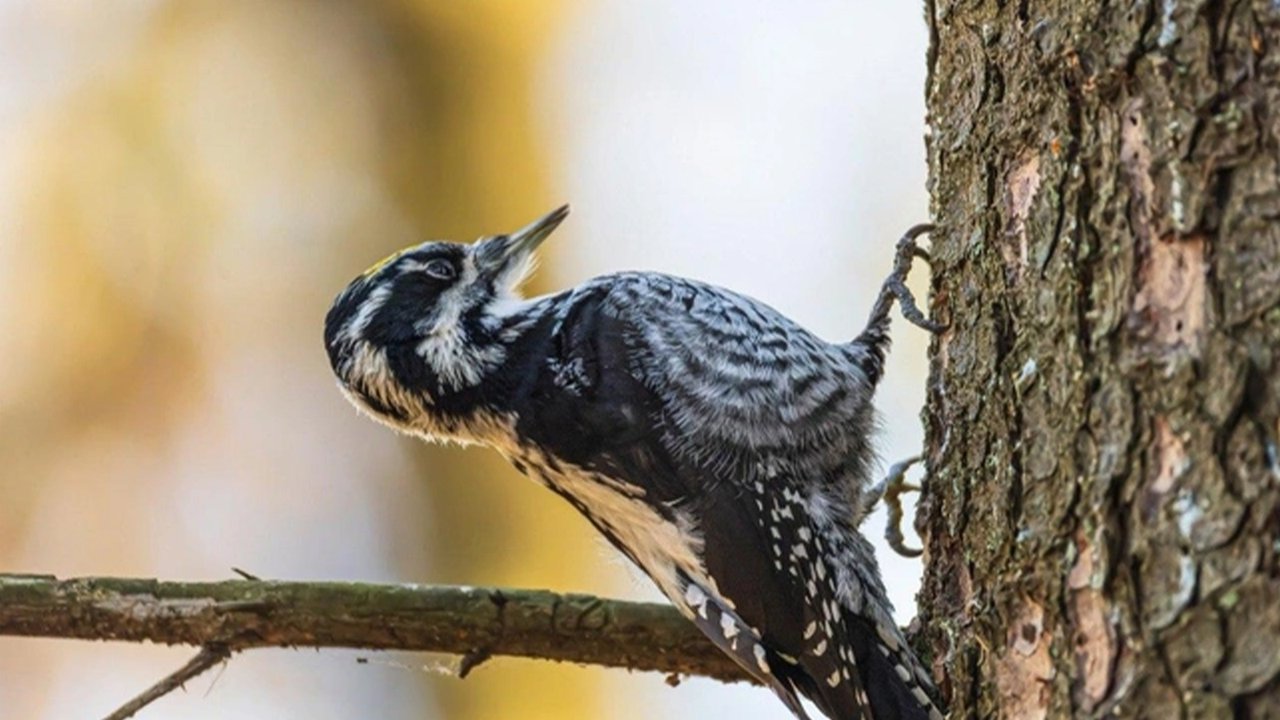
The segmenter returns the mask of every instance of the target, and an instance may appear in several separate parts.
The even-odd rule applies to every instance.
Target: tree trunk
[[[920,517],[930,554],[921,602],[926,636],[955,717],[1280,717],[1280,425],[1280,2],[1269,0],[1135,2],[932,0],[926,10],[931,29],[929,158],[934,217],[942,227],[934,240],[934,314],[951,325],[933,346],[927,423],[930,475]]]

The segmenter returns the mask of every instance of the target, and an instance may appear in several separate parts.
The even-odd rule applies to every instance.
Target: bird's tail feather
[[[860,677],[873,720],[943,720],[944,714],[935,696],[935,691],[930,680],[918,676],[922,671],[906,646],[899,646],[896,650],[885,643],[867,620],[859,615],[845,618],[853,640],[854,652]]]

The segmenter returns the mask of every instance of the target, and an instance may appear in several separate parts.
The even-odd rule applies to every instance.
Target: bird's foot
[[[901,495],[910,492],[920,492],[921,488],[906,481],[906,473],[909,468],[922,460],[921,456],[913,456],[890,466],[887,476],[869,490],[865,505],[868,510],[878,501],[884,500],[888,516],[886,523],[885,538],[892,549],[900,555],[910,558],[919,557],[922,553],[921,549],[907,547],[902,529],[904,514],[902,506]]]
[[[882,292],[889,292],[897,299],[904,317],[912,323],[932,333],[939,333],[947,329],[946,325],[926,317],[919,307],[916,300],[905,283],[915,257],[930,261],[930,255],[916,244],[916,238],[935,230],[936,226],[929,224],[920,224],[912,227],[899,239],[896,249],[893,271],[885,283]]]

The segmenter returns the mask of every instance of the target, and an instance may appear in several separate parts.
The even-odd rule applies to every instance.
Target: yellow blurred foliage
[[[82,4],[38,11],[75,62],[32,102],[15,160],[21,169],[0,279],[22,303],[6,316],[0,348],[8,359],[0,386],[0,446],[6,459],[0,481],[0,568],[63,573],[202,574],[236,557],[264,575],[325,576],[325,546],[260,556],[246,528],[200,524],[227,497],[251,517],[261,508],[287,508],[268,537],[332,535],[333,516],[303,500],[314,493],[391,493],[359,501],[384,511],[361,531],[384,536],[337,538],[335,544],[374,548],[365,576],[359,555],[352,558],[353,577],[583,588],[596,543],[565,507],[485,453],[433,450],[374,428],[342,405],[325,366],[318,330],[329,300],[348,278],[381,253],[430,237],[458,238],[516,227],[557,200],[545,188],[547,150],[536,141],[531,81],[562,2],[379,3],[160,2],[144,11]],[[543,664],[493,662],[463,682],[426,676],[441,716],[451,718],[593,717],[595,673]],[[0,677],[25,679],[21,687],[0,681],[7,716],[56,716],[56,674],[79,659],[74,646],[0,655]],[[171,662],[166,654],[101,693],[122,700]],[[411,716],[364,698],[336,716]],[[110,709],[76,705],[92,716]]]

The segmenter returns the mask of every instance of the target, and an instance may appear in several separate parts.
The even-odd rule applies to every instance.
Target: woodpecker
[[[893,271],[877,298],[867,327],[851,343],[827,343],[762,302],[719,287],[658,273],[626,272],[598,277],[566,291],[526,300],[516,294],[538,247],[569,214],[564,205],[515,233],[480,238],[472,244],[429,242],[399,252],[362,273],[338,295],[325,320],[325,343],[340,388],[352,403],[383,424],[427,440],[489,445],[521,471],[568,501],[723,651],[776,694],[798,718],[806,718],[801,695],[834,720],[942,719],[934,683],[894,621],[872,547],[857,528],[882,490],[872,483],[873,392],[881,377],[889,342],[889,310],[897,298],[908,320],[934,331],[941,328],[922,315],[903,283],[927,226],[912,228],[899,243]]]

